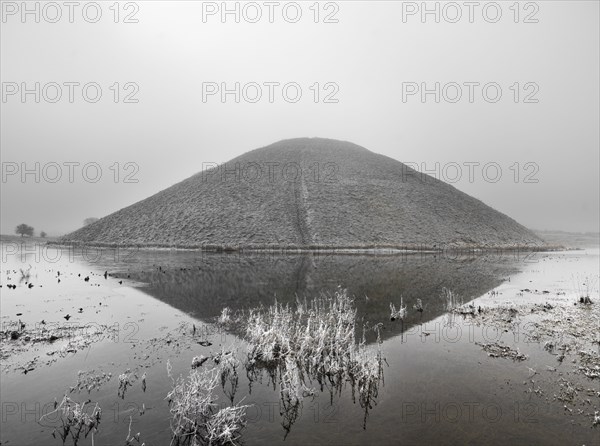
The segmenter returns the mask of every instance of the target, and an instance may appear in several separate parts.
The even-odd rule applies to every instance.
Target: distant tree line
[[[27,236],[32,237],[34,234],[34,227],[28,225],[23,223],[16,227],[15,232],[23,237],[23,236]],[[84,220],[83,225],[87,226],[99,220],[98,218],[94,217],[89,217]],[[43,231],[40,232],[40,237],[44,238],[47,237],[47,233]]]
[[[28,236],[30,237],[34,235],[34,229],[33,227],[23,223],[23,224],[18,225],[15,230],[15,232],[23,237],[24,236]],[[45,231],[41,231],[39,236],[43,238],[47,237],[47,233]]]

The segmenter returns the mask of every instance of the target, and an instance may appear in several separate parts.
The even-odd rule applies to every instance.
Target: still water
[[[361,323],[382,323],[384,381],[367,416],[358,402],[353,402],[349,388],[334,397],[326,390],[304,400],[298,417],[290,424],[279,406],[279,393],[266,379],[250,386],[243,367],[234,401],[252,405],[247,412],[247,426],[243,431],[243,444],[588,444],[600,444],[599,429],[565,415],[563,405],[525,391],[531,368],[543,367],[554,360],[539,344],[524,341],[520,333],[473,326],[465,319],[447,314],[441,294],[444,287],[452,290],[466,301],[485,306],[542,298],[518,294],[523,287],[550,291],[542,299],[554,301],[573,297],[573,277],[579,274],[598,274],[598,249],[547,253],[493,253],[464,256],[420,254],[368,255],[199,253],[191,251],[123,250],[82,250],[6,241],[2,244],[1,298],[0,302],[3,330],[21,320],[29,329],[43,323],[70,329],[70,336],[92,339],[72,351],[61,349],[66,340],[25,344],[26,348],[4,356],[9,340],[3,338],[1,445],[61,445],[63,440],[51,434],[60,422],[56,417],[39,418],[50,412],[66,392],[72,400],[97,402],[102,409],[101,423],[93,439],[93,445],[125,444],[129,428],[147,445],[168,445],[171,439],[169,406],[165,397],[173,386],[165,365],[169,359],[174,377],[188,373],[192,357],[237,347],[242,361],[245,357],[244,340],[213,325],[223,307],[239,310],[315,296],[344,287],[353,297]],[[489,357],[476,342],[498,340],[520,349],[530,357],[524,362]],[[90,392],[77,388],[79,372],[113,374]],[[398,306],[402,298],[409,315],[402,321],[390,322],[390,302]],[[124,395],[118,395],[119,375],[127,371],[135,378]],[[111,335],[100,339],[91,327],[110,326]],[[423,302],[424,312],[412,310],[418,299]],[[20,268],[27,272],[31,264],[28,280],[21,280]],[[600,390],[598,380],[589,380],[588,386]],[[142,388],[140,376],[146,374],[146,389]],[[91,435],[77,444],[92,444]],[[224,405],[228,400],[223,393],[219,399]]]

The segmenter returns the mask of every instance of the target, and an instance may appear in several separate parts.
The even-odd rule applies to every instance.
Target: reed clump
[[[64,445],[69,437],[75,446],[84,438],[91,434],[93,444],[94,433],[98,432],[98,427],[100,423],[102,411],[97,403],[88,409],[87,402],[80,403],[70,399],[66,394],[59,404],[55,399],[55,405],[54,410],[42,416],[39,421],[40,424],[44,424],[46,420],[55,422],[57,413],[60,424],[56,426],[52,434],[53,437],[59,436]]]
[[[407,313],[407,308],[404,304],[401,296],[400,306],[397,310],[394,304],[395,303],[390,303],[390,319],[391,321],[395,321],[397,319],[403,320],[406,317]]]
[[[361,341],[357,343],[356,334],[357,311],[346,290],[338,287],[333,295],[322,295],[311,300],[297,300],[296,306],[284,305],[276,302],[268,308],[251,310],[243,322],[249,347],[248,359],[246,366],[250,381],[256,379],[259,372],[266,369],[274,385],[279,383],[284,419],[284,428],[289,429],[291,423],[286,426],[286,418],[292,421],[303,398],[314,394],[313,382],[318,383],[321,389],[328,388],[332,394],[340,393],[345,383],[350,383],[353,397],[358,394],[360,403],[367,413],[375,401],[379,383],[383,376],[383,359],[379,334],[376,349],[369,348],[366,344],[364,333]]]
[[[171,413],[172,445],[187,445],[191,446],[210,445],[238,444],[242,429],[246,426],[245,413],[248,406],[239,404],[223,407],[217,402],[218,398],[215,391],[220,381],[224,383],[231,375],[234,364],[233,360],[228,359],[222,362],[221,366],[209,369],[200,368],[192,369],[187,377],[179,377],[176,381],[171,375],[171,366],[167,362],[167,367],[169,375],[173,381],[173,389],[167,395]]]
[[[450,313],[459,314],[464,316],[469,315],[474,316],[482,311],[480,306],[478,309],[473,303],[465,304],[462,298],[450,289],[443,287],[442,290],[442,299],[444,303],[445,310]]]
[[[575,282],[576,293],[579,303],[589,305],[594,304],[590,296],[597,293],[598,285],[598,277],[594,275],[590,274],[580,275],[582,274],[578,274],[571,279]]]

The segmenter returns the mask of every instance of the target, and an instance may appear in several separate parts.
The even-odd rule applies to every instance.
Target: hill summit
[[[348,142],[318,138],[299,138],[279,142],[246,153],[228,162],[199,173],[152,196],[107,216],[62,238],[61,242],[79,242],[100,245],[131,245],[220,249],[269,248],[380,248],[439,249],[445,247],[468,248],[506,248],[543,246],[544,242],[536,235],[512,219],[448,184],[412,169],[400,162]]]

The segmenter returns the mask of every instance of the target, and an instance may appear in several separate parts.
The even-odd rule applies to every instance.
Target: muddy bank
[[[452,311],[469,324],[499,333],[507,333],[509,338],[520,340],[514,347],[501,342],[476,343],[482,348],[482,353],[501,361],[507,359],[520,363],[530,371],[529,379],[523,382],[523,391],[542,401],[563,403],[565,416],[570,417],[574,423],[596,427],[598,423],[597,416],[600,409],[600,308],[597,297],[585,299],[581,296],[566,296],[559,291],[549,301],[542,303],[507,304],[495,307],[483,307],[474,303],[457,308]],[[535,359],[530,358],[523,350],[534,353]],[[537,293],[544,296],[551,294],[547,291]]]

